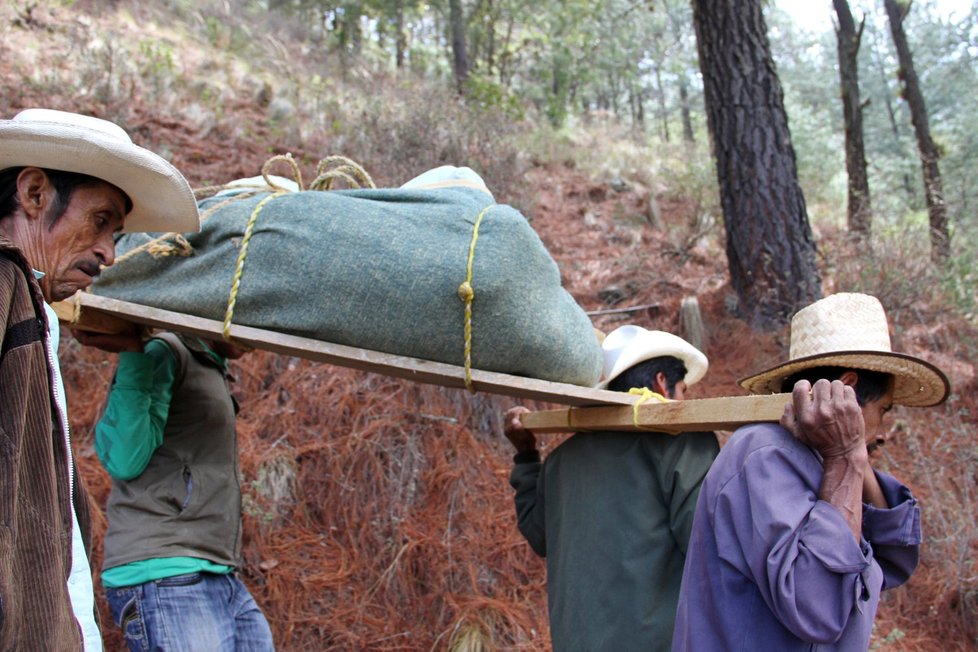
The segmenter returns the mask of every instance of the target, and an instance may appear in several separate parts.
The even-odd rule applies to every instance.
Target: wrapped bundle
[[[170,239],[184,243],[184,255],[177,255],[151,234],[125,234],[117,244],[117,264],[105,270],[93,287],[94,294],[217,320],[225,320],[230,302],[233,323],[345,345],[459,365],[465,364],[468,349],[472,368],[587,386],[599,381],[603,356],[588,317],[561,285],[558,268],[525,218],[512,207],[494,204],[491,195],[474,187],[450,185],[439,189],[367,189],[246,194],[242,196],[215,196],[200,203],[202,215],[211,210],[200,232]],[[466,326],[466,298],[472,313]]]

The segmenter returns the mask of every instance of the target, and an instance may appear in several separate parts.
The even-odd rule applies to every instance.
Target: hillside
[[[0,8],[0,116],[9,117],[23,107],[42,106],[85,112],[117,121],[142,145],[169,157],[196,188],[256,174],[271,155],[292,152],[308,181],[321,157],[341,153],[363,164],[381,186],[395,185],[439,163],[470,165],[482,173],[499,199],[522,209],[561,269],[564,285],[587,311],[653,305],[630,313],[594,314],[594,325],[606,331],[627,322],[678,332],[681,299],[696,295],[706,323],[710,372],[691,397],[741,394],[735,380],[784,356],[787,333],[753,333],[728,312],[729,286],[718,215],[706,196],[713,188],[693,174],[673,174],[678,153],[662,147],[663,160],[640,162],[659,150],[601,118],[567,138],[494,114],[471,114],[447,92],[356,68],[342,76],[327,57],[307,44],[287,41],[287,25],[252,26],[250,46],[239,46],[204,14],[179,14],[129,3],[88,1],[64,7],[56,3],[9,3]],[[508,478],[511,449],[500,433],[500,417],[512,400],[401,381],[256,351],[234,365],[245,500],[245,580],[267,615],[281,650],[549,650],[544,567],[516,530]],[[906,481],[922,500],[926,543],[920,568],[908,585],[886,594],[877,621],[875,649],[905,652],[976,649],[978,582],[972,563],[978,553],[978,463],[975,358],[978,330],[929,279],[914,251],[877,250],[878,260],[852,249],[837,228],[816,224],[825,291],[856,290],[879,294],[894,323],[894,348],[928,358],[947,370],[955,392],[948,404],[931,410],[896,410],[890,421],[899,434],[880,464]],[[98,505],[103,507],[110,483],[94,454],[92,434],[115,363],[113,356],[80,347],[66,334],[61,351],[78,463]],[[121,639],[102,604],[107,649],[122,650]],[[550,436],[545,450],[561,442]]]

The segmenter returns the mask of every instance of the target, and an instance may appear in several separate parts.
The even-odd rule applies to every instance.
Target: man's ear
[[[849,386],[855,388],[858,380],[858,373],[854,370],[847,370],[840,376],[839,380],[844,384]]]
[[[46,213],[53,199],[54,189],[45,172],[39,168],[33,167],[27,167],[18,174],[16,182],[18,204],[30,219],[38,219]]]
[[[668,386],[668,382],[665,374],[661,371],[656,373],[652,380],[652,390],[657,393],[665,397],[669,398]]]

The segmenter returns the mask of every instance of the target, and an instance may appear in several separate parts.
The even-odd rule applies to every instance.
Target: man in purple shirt
[[[721,451],[702,484],[685,564],[672,651],[814,650],[867,651],[881,591],[905,583],[917,565],[921,540],[919,508],[909,489],[890,475],[873,469],[870,455],[887,437],[881,428],[882,416],[895,404],[918,407],[935,405],[946,399],[950,387],[942,371],[921,359],[891,352],[886,315],[876,298],[860,294],[835,294],[800,310],[792,320],[789,361],[740,381],[752,394],[794,390],[780,424],[766,423],[739,428]]]

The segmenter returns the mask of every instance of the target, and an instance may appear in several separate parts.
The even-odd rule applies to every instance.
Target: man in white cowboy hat
[[[684,557],[700,484],[719,449],[714,432],[700,432],[675,435],[653,432],[578,432],[557,447],[541,465],[534,435],[522,427],[519,416],[527,410],[516,406],[505,415],[504,433],[517,449],[510,481],[514,489],[518,526],[536,553],[547,558],[548,598],[553,650],[669,650]],[[683,399],[686,389],[706,375],[707,358],[685,340],[669,333],[628,325],[609,333],[602,344],[605,355],[602,388],[627,392],[635,388],[660,400]]]
[[[123,230],[191,231],[199,228],[198,210],[188,183],[172,165],[151,152],[133,144],[126,132],[115,124],[87,116],[43,109],[28,109],[9,120],[0,120],[0,303],[3,325],[3,345],[0,357],[0,607],[0,648],[39,650],[101,649],[89,564],[90,524],[87,495],[73,466],[64,393],[57,356],[59,332],[56,316],[47,303],[66,298],[89,285],[101,269],[114,261],[114,235]]]
[[[747,425],[734,432],[703,482],[691,535],[678,610],[673,650],[834,650],[867,650],[881,591],[905,583],[917,565],[921,540],[919,508],[909,489],[888,474],[873,469],[871,452],[887,439],[880,422],[894,404],[919,407],[940,404],[950,392],[947,379],[939,369],[919,358],[892,352],[886,316],[878,300],[868,295],[841,293],[824,298],[799,311],[792,320],[789,361],[740,381],[751,393],[793,392],[780,423]]]

